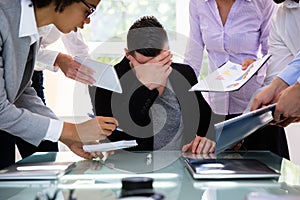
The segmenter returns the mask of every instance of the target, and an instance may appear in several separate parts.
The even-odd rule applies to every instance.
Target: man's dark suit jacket
[[[135,139],[137,140],[138,146],[130,149],[131,150],[153,150],[153,129],[149,110],[158,96],[158,92],[156,89],[150,90],[140,82],[139,82],[129,64],[129,61],[125,56],[121,62],[114,66],[120,80],[123,91],[122,94],[115,93],[101,88],[96,88],[94,103],[94,109],[97,116],[113,116],[118,120],[120,127],[126,132],[121,132],[116,130],[108,137],[110,141],[128,140]],[[205,136],[209,126],[211,114],[211,110],[209,106],[202,96],[201,92],[189,92],[189,89],[198,82],[196,76],[190,66],[176,63],[171,64],[173,70],[169,76],[169,80],[180,105],[184,127],[183,130],[184,140],[182,145],[191,141],[196,135]]]

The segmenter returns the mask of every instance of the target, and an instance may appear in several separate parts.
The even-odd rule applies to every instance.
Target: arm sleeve
[[[60,52],[45,49],[41,47],[38,52],[38,55],[35,67],[35,70],[41,71],[42,70],[47,69],[54,72],[58,71],[59,68],[55,66],[54,65],[56,59],[59,53]]]
[[[85,57],[89,57],[89,50],[88,46],[85,42],[80,31],[76,31],[78,32],[73,32],[66,34],[62,34],[61,38],[63,42],[68,53],[70,53],[73,57],[76,56]]]
[[[209,105],[203,97],[201,92],[196,92],[198,103],[198,105],[200,109],[200,119],[198,128],[197,135],[203,137],[207,134],[211,119],[211,109]]]
[[[41,102],[40,98],[36,96],[34,89],[28,86],[14,104],[9,102],[6,97],[6,93],[4,87],[0,84],[1,93],[0,104],[0,117],[1,125],[0,129],[8,132],[32,144],[38,146],[45,137],[49,128],[50,118],[53,118],[53,120],[57,120],[57,118],[53,112]],[[60,136],[61,132],[57,132],[56,138]]]
[[[299,49],[296,56],[288,65],[278,76],[280,78],[284,81],[289,85],[293,85],[297,80],[300,76],[300,51]]]
[[[272,56],[268,65],[266,76],[264,83],[265,86],[270,84],[273,79],[283,70],[294,57],[294,55],[290,50],[284,41],[284,39],[280,35],[281,28],[285,28],[285,25],[280,21],[276,20],[276,15],[273,16],[270,33],[268,41],[269,45],[269,52]]]
[[[300,85],[300,76],[297,80],[297,81]]]
[[[111,106],[111,100],[112,92],[108,90],[96,87],[95,86],[95,90],[89,90],[96,93],[95,94],[91,94],[91,91],[90,94],[91,98],[95,98],[91,100],[92,102],[93,104],[94,102],[93,109],[95,110],[95,114],[98,116],[104,116],[111,117],[113,116]]]
[[[190,0],[189,11],[190,12],[189,16],[190,28],[190,32],[185,54],[184,57],[184,62],[192,67],[197,77],[199,76],[201,69],[202,62],[203,56],[204,44],[200,27],[200,19],[198,15],[197,14],[197,1],[199,0]]]
[[[58,67],[55,67],[54,65],[56,58],[60,51],[56,51],[47,49],[47,47],[57,41],[61,36],[61,32],[53,25],[46,25],[48,26],[40,27],[39,29],[39,33],[41,38],[40,43],[40,47],[38,52],[37,61],[35,66],[35,70],[42,70],[47,69],[51,71],[58,71]]]
[[[54,66],[55,61],[59,53],[60,52],[47,49],[47,47],[49,44],[54,42],[60,38],[61,38],[67,52],[68,53],[72,56],[89,57],[89,49],[82,36],[80,31],[68,33],[69,34],[64,34],[60,32],[57,28],[53,27],[49,33],[41,40],[41,45],[39,50],[38,55],[37,61],[35,69],[38,70],[42,70],[47,69],[51,71],[58,71],[58,67]]]
[[[212,113],[211,109],[209,105],[204,98],[201,92],[199,91],[195,91],[195,92],[197,99],[198,106],[200,113],[200,117],[198,125],[197,133],[196,133],[197,135],[202,137],[206,136],[206,135],[208,131],[211,119],[211,115]],[[191,85],[192,86],[196,84],[197,82],[197,78],[193,72],[190,67],[186,67],[187,71],[188,77],[186,76],[187,79]]]
[[[275,9],[275,5],[273,2],[273,1],[266,0],[265,3],[266,4],[264,9],[263,16],[263,20],[261,26],[261,34],[260,38],[261,50],[262,54],[265,55],[268,53],[268,40],[270,29],[272,16]]]

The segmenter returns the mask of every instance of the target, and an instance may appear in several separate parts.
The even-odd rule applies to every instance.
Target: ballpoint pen
[[[86,114],[91,118],[95,118],[96,116],[96,115],[89,113]],[[124,132],[124,130],[120,128],[119,128],[117,125],[115,130],[121,131]],[[114,123],[108,122],[105,123],[112,124]]]

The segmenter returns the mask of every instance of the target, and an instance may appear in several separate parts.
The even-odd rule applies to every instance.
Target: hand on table
[[[183,146],[182,149],[183,152],[190,151],[193,153],[197,154],[204,153],[213,153],[215,150],[216,143],[213,141],[205,137],[197,136],[190,142],[190,143]]]

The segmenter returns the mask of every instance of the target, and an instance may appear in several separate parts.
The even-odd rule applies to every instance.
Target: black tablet
[[[279,178],[280,174],[263,163],[257,160],[253,159],[191,159],[187,158],[189,159],[185,159],[185,163],[193,178],[196,179],[246,179],[267,178]]]

